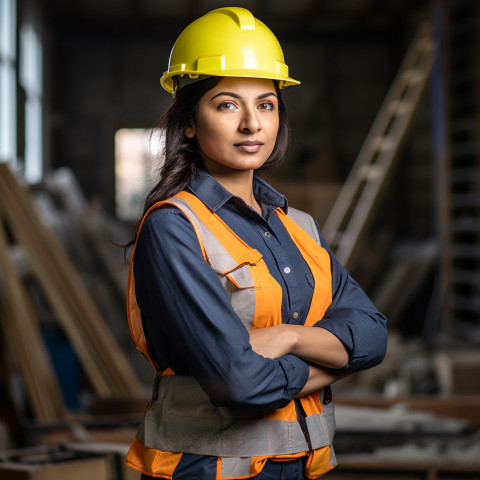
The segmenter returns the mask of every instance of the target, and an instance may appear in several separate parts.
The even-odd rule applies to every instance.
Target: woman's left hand
[[[270,327],[259,329],[250,330],[250,344],[255,352],[265,357],[275,359],[287,354],[293,354],[309,362],[329,368],[334,369],[339,369],[345,366],[349,360],[349,354],[338,338],[330,332],[324,329],[317,327],[309,327],[302,325],[281,324]]]

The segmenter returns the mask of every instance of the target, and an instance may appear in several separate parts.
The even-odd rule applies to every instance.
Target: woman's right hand
[[[350,375],[350,373],[339,373],[324,367],[322,367],[315,365],[310,365],[309,375],[309,379],[301,391],[297,395],[297,397],[300,397],[317,392],[322,389],[341,379],[346,377]]]

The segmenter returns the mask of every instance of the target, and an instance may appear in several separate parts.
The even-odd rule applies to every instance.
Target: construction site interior
[[[333,480],[362,479],[480,480],[480,1],[474,0],[236,0],[235,5],[247,8],[270,27],[281,43],[291,75],[302,83],[284,91],[294,141],[284,166],[267,176],[268,181],[288,198],[289,204],[315,217],[333,251],[388,319],[389,343],[385,360],[378,366],[335,383],[336,434],[334,444],[339,466],[325,476]],[[135,480],[141,476],[123,462],[149,398],[154,371],[132,342],[125,312],[127,265],[123,250],[113,243],[126,244],[155,171],[160,139],[150,136],[150,130],[172,98],[158,84],[174,41],[186,25],[209,10],[227,5],[219,0],[0,0],[0,332],[0,479],[60,479]]]

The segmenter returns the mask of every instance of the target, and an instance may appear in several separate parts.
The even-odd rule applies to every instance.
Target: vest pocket
[[[255,267],[246,262],[237,266],[233,269],[223,274],[217,273],[231,301],[232,307],[244,325],[247,330],[251,330],[255,316],[256,296],[255,291],[261,287],[260,283],[255,272]]]
[[[232,284],[236,287],[240,289],[252,288],[259,287],[255,283],[249,263],[246,262],[237,266],[229,272],[225,272],[224,274]]]

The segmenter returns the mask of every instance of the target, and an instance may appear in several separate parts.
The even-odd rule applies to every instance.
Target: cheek
[[[197,137],[203,141],[203,143],[210,142],[212,138],[216,138],[220,136],[222,132],[222,123],[218,119],[207,114],[200,117],[197,122]]]
[[[218,136],[217,132],[213,129],[208,126],[204,126],[204,127],[197,131],[197,140],[199,144],[199,145],[203,145],[206,146],[212,143]]]
[[[272,140],[275,142],[277,138],[279,130],[279,121],[277,120],[276,122],[272,122],[271,129],[270,129]]]
[[[270,131],[273,131],[278,132],[279,127],[280,123],[279,113],[277,110],[276,112],[272,112],[272,114],[270,118],[268,120],[268,124]]]
[[[222,144],[220,140],[219,133],[216,129],[211,127],[212,126],[204,125],[199,130],[198,128],[196,137],[197,143],[199,148],[202,153],[209,157],[215,156],[216,152],[221,148]]]
[[[221,121],[213,122],[209,123],[205,123],[201,131],[201,138],[202,142],[205,146],[209,145],[213,145],[217,148],[224,146],[231,143],[234,131],[235,130],[232,126],[228,119]]]

